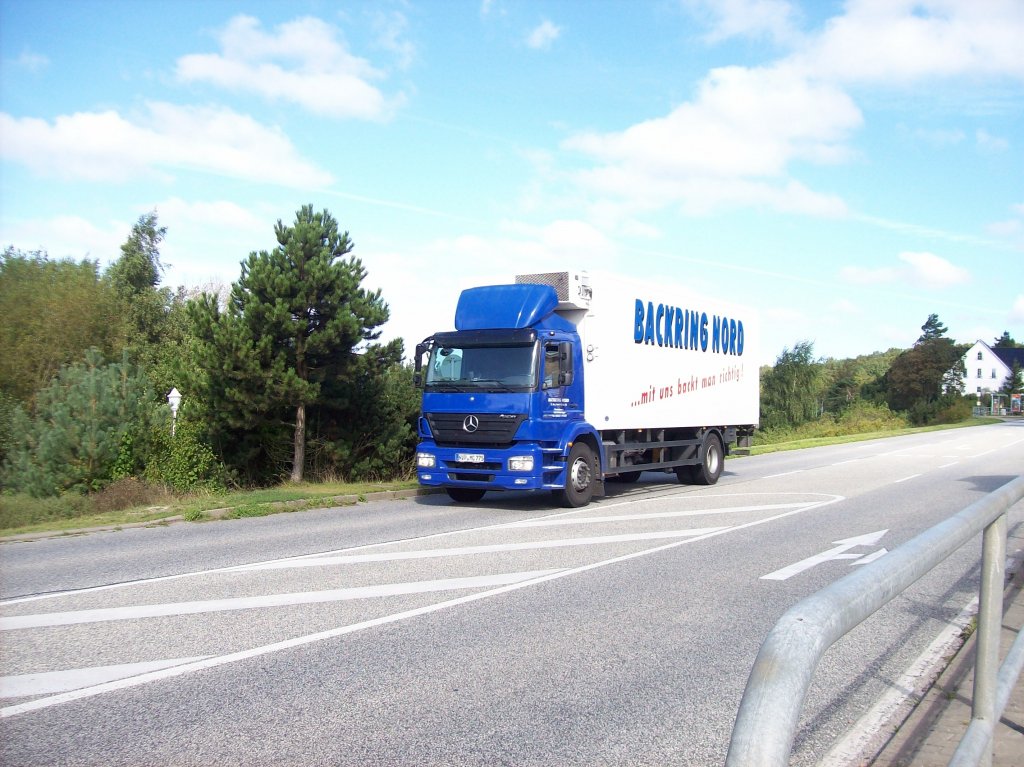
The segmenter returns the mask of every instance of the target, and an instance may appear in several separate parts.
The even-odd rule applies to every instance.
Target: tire
[[[446,488],[446,492],[452,500],[462,503],[469,503],[478,501],[482,499],[486,491],[482,489],[454,487]]]
[[[678,481],[683,484],[694,484],[696,481],[696,471],[699,467],[693,465],[675,466],[675,473]]]
[[[713,485],[718,481],[724,466],[724,452],[721,440],[716,433],[708,433],[704,439],[701,451],[702,460],[700,464],[692,467],[693,471],[694,483],[702,485]]]
[[[555,496],[561,505],[568,508],[578,508],[588,504],[592,498],[597,480],[594,454],[588,445],[577,441],[570,450],[567,462],[565,485],[565,490],[554,491]]]

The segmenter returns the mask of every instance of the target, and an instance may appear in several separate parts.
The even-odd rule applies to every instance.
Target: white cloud
[[[987,153],[996,153],[1006,151],[1009,147],[1009,141],[1003,138],[994,136],[984,129],[980,129],[976,131],[976,139],[979,149]]]
[[[383,73],[362,58],[352,55],[338,39],[337,29],[318,19],[307,17],[279,25],[271,35],[262,30],[258,19],[240,14],[233,18],[219,36],[222,49],[221,54],[192,54],[181,57],[177,63],[176,74],[181,81],[210,83],[229,90],[254,93],[270,100],[294,103],[316,114],[340,118],[383,119],[404,100],[401,95],[388,99],[371,81],[382,79]]]
[[[14,67],[27,71],[34,74],[40,72],[48,67],[51,63],[49,58],[44,55],[35,53],[26,49],[12,62]]]
[[[104,226],[99,226],[79,216],[61,215],[56,217],[19,220],[5,224],[2,234],[4,246],[11,245],[25,252],[43,250],[53,259],[94,260],[104,266],[120,254],[120,245],[125,242],[131,231],[132,222],[111,221]]]
[[[1024,294],[1022,294],[1017,296],[1012,308],[1009,319],[1011,322],[1018,323],[1024,323]]]
[[[668,116],[639,123],[621,132],[604,134],[586,133],[567,138],[563,146],[592,156],[600,165],[580,175],[585,184],[603,193],[628,198],[681,202],[694,213],[730,203],[764,205],[777,209],[833,215],[845,210],[840,200],[813,192],[795,181],[767,183],[763,179],[783,179],[791,163],[800,160],[816,163],[833,163],[845,159],[849,153],[843,142],[863,121],[859,110],[845,93],[832,86],[807,80],[791,69],[727,67],[713,70],[701,84],[696,99],[675,109]]]
[[[396,58],[398,66],[402,69],[407,69],[412,63],[416,55],[415,45],[405,37],[408,31],[408,21],[404,14],[394,11],[387,13],[382,11],[375,14],[373,21],[374,30],[377,36],[376,45],[380,48],[393,54]]]
[[[868,268],[857,266],[848,266],[840,269],[840,279],[848,283],[862,285],[874,285],[895,283],[917,285],[932,288],[945,288],[971,282],[971,276],[968,271],[953,264],[944,258],[928,252],[903,252],[898,255],[898,259],[903,262],[904,266],[885,266],[874,268]]]
[[[1016,219],[993,222],[986,227],[986,231],[996,236],[1003,237],[1011,237],[1024,232],[1024,223]]]
[[[706,37],[708,42],[715,43],[737,36],[754,38],[767,37],[779,43],[789,43],[797,38],[796,23],[797,12],[788,0],[687,0],[687,5],[699,14],[708,17],[712,28]]]
[[[550,48],[554,41],[558,39],[561,33],[561,29],[549,20],[545,19],[542,23],[532,30],[528,35],[526,41],[527,46],[536,50],[546,50]]]
[[[967,75],[1005,75],[1024,78],[1024,58],[1020,54],[1020,40],[1024,38],[1024,5],[1017,0],[974,0],[968,3],[957,0],[852,0],[845,5],[845,14],[830,19],[824,31],[793,59],[793,63],[816,76],[842,82],[908,83],[922,78]]]
[[[193,170],[252,181],[308,188],[330,185],[331,176],[301,157],[284,133],[224,108],[179,106],[160,102],[150,102],[145,113],[128,119],[113,111],[58,116],[52,123],[38,118],[17,118],[0,113],[0,153],[5,159],[25,165],[38,174],[63,178],[118,182],[139,177],[164,175],[174,170]]]
[[[934,254],[926,252],[902,252],[898,258],[910,266],[909,275],[910,279],[931,287],[948,287],[961,284],[965,284],[971,282],[971,276],[969,272]]]

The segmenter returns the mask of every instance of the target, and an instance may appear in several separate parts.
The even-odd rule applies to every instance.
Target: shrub
[[[155,423],[147,434],[144,477],[150,482],[163,484],[178,492],[213,491],[224,489],[227,479],[225,468],[217,459],[209,445],[205,441],[199,424],[188,420],[183,407],[172,438],[169,423]]]
[[[106,487],[91,496],[93,509],[98,512],[114,511],[138,507],[155,505],[165,503],[169,498],[164,488],[133,477],[127,477],[116,480]]]

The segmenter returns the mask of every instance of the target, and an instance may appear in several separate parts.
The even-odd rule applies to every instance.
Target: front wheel
[[[482,499],[486,491],[481,489],[454,487],[450,488],[446,488],[446,492],[452,500],[463,503],[474,502],[478,501]]]
[[[562,505],[569,508],[577,508],[587,505],[593,496],[596,479],[596,469],[594,455],[589,446],[581,442],[577,442],[572,447],[568,457],[565,484],[564,490],[555,491],[555,496]]]

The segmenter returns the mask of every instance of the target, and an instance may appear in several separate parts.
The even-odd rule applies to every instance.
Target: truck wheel
[[[565,489],[560,491],[555,491],[555,495],[561,505],[570,508],[577,508],[587,505],[593,496],[595,481],[594,455],[590,448],[584,443],[578,442],[573,445],[570,451],[567,462]]]
[[[699,468],[698,466],[690,465],[685,465],[683,466],[676,466],[674,471],[679,482],[683,484],[694,484],[696,481],[696,472]]]
[[[717,482],[723,470],[724,454],[720,438],[715,433],[710,433],[705,436],[701,451],[703,458],[702,463],[693,467],[693,482],[702,485],[712,485]]]
[[[482,499],[486,491],[481,489],[454,487],[445,489],[451,499],[457,502],[475,502]]]

